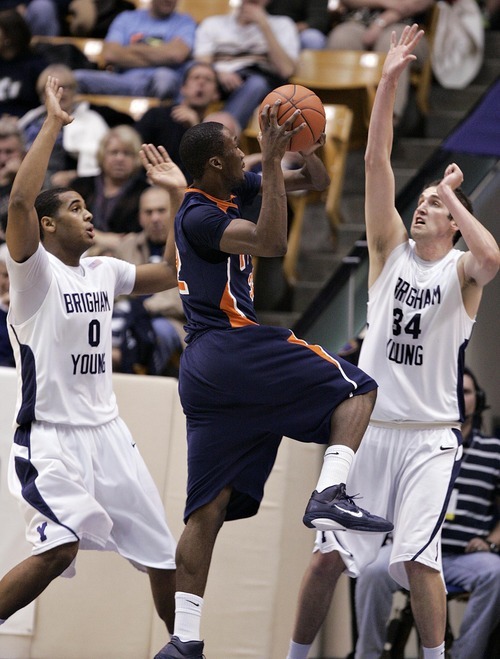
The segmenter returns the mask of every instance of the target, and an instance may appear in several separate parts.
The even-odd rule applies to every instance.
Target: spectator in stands
[[[25,153],[25,146],[22,131],[18,128],[15,118],[0,118],[0,242],[4,243],[7,220],[7,214],[9,198],[13,182]]]
[[[19,117],[25,114],[29,110],[38,106],[39,100],[36,90],[36,83],[39,75],[47,63],[44,59],[34,55],[30,45],[32,36],[29,26],[18,11],[14,10],[0,12],[0,117],[5,114]]]
[[[476,659],[484,657],[489,636],[500,620],[500,439],[486,436],[481,432],[482,413],[486,407],[486,398],[473,373],[466,367],[463,378],[464,410],[465,418],[462,428],[464,454],[442,531],[441,539],[443,572],[446,583],[462,589],[470,593],[457,638],[451,647],[451,658],[456,659]],[[357,579],[355,595],[358,636],[355,659],[378,659],[383,652],[386,633],[386,626],[392,606],[392,596],[400,587],[388,573],[389,562],[392,545],[387,543],[382,548],[376,560],[368,566]]]
[[[33,35],[50,36],[56,36],[60,34],[60,14],[67,7],[69,0],[3,0],[1,4],[2,10],[11,9],[15,9],[21,14],[28,25]]]
[[[109,127],[99,113],[91,109],[87,101],[76,102],[77,82],[70,68],[63,64],[51,64],[41,73],[37,82],[37,90],[42,104],[29,112],[19,120],[18,124],[23,130],[27,149],[31,146],[46,119],[45,92],[46,83],[49,76],[57,78],[63,91],[60,101],[61,108],[74,118],[59,134],[50,158],[45,187],[67,187],[78,176],[96,176],[100,170],[97,160],[97,152],[101,139],[109,132]]]
[[[142,299],[132,296],[121,296],[114,301],[112,323],[112,367],[114,372],[145,375],[159,375],[157,368],[155,357],[157,350],[157,338],[149,315],[144,306]],[[109,255],[113,255],[112,251]]]
[[[106,246],[114,247],[119,241],[121,235],[132,231],[137,232],[142,230],[138,220],[139,199],[142,192],[148,185],[141,163],[140,156],[141,141],[138,133],[133,127],[127,125],[112,127],[100,142],[97,157],[101,172],[97,176],[79,177],[73,181],[71,187],[85,198],[87,207],[93,213],[93,223],[96,230],[95,243],[101,247]]]
[[[136,124],[136,128],[141,135],[144,142],[164,146],[172,160],[185,172],[179,156],[179,147],[180,141],[186,130],[201,121],[209,108],[218,99],[217,76],[211,64],[195,61],[185,72],[182,86],[180,90],[180,102],[173,105],[150,108]]]
[[[272,15],[285,15],[290,17],[295,23],[299,32],[301,48],[306,49],[322,49],[326,47],[327,36],[332,22],[331,15],[328,10],[328,0],[270,0],[267,6],[268,13]]]
[[[435,4],[435,0],[416,0],[412,2],[393,3],[395,8],[385,8],[390,4],[382,0],[378,2],[360,2],[356,0],[341,0],[335,13],[340,20],[331,31],[328,37],[327,48],[337,50],[364,50],[388,53],[393,30],[398,40],[406,25],[425,22],[426,14]],[[398,85],[394,111],[394,125],[396,126],[401,122],[407,106],[410,86],[410,66],[403,73]],[[424,36],[419,43],[415,52],[417,58],[415,62],[420,66],[429,56],[428,43]]]
[[[196,59],[212,63],[216,70],[225,109],[235,117],[243,130],[247,125],[254,110],[269,91],[278,86],[285,84],[294,71],[300,50],[299,34],[294,22],[287,16],[270,16],[266,10],[267,0],[242,0],[240,6],[227,14],[208,17],[201,22],[196,32],[194,55]]]
[[[67,21],[70,35],[82,37],[105,38],[110,26],[113,21],[122,11],[136,9],[136,4],[127,0],[70,0],[68,8]]]
[[[103,51],[106,70],[94,70],[78,69],[75,73],[82,93],[147,96],[162,98],[174,98],[177,94],[181,83],[183,70],[193,47],[196,23],[190,16],[175,12],[177,0],[152,0],[148,8],[121,12],[113,21],[106,36]]]
[[[139,204],[139,222],[142,228],[141,232],[128,234],[120,241],[115,250],[116,256],[136,265],[161,261],[165,248],[169,227],[173,226],[169,193],[163,188],[152,186],[142,191]],[[183,349],[185,333],[183,327],[185,320],[181,301],[177,289],[170,289],[151,295],[143,300],[144,307],[152,319],[152,325],[157,338],[157,348],[155,359],[156,373],[161,374],[177,374],[178,360]]]

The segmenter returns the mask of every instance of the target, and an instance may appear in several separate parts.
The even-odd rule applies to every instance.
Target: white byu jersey
[[[8,257],[11,302],[8,317],[8,329],[15,356],[19,380],[15,423],[22,424],[36,420],[59,424],[96,426],[114,419],[118,413],[116,401],[112,386],[111,324],[114,298],[118,295],[131,293],[135,282],[135,266],[123,261],[108,257],[83,257],[78,268],[67,266],[40,245],[36,253],[23,263],[17,263]]]
[[[371,417],[373,421],[458,424],[461,420],[462,410],[459,403],[461,399],[464,352],[475,321],[468,316],[463,304],[461,288],[457,271],[457,261],[464,252],[454,249],[437,262],[426,262],[415,255],[414,242],[410,240],[396,248],[390,255],[380,275],[370,289],[367,314],[368,328],[361,350],[359,366],[379,383],[379,387],[376,404]]]

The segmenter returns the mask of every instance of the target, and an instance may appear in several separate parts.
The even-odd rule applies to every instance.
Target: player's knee
[[[370,390],[359,395],[355,395],[349,399],[356,408],[356,413],[369,418],[373,409],[374,408],[377,396],[377,387]]]
[[[204,526],[207,530],[210,529],[217,533],[225,521],[227,509],[230,501],[232,488],[226,486],[214,499],[197,510],[190,516],[189,521],[196,524]]]
[[[372,410],[374,406],[376,401],[378,389],[374,388],[365,394],[367,396],[367,400],[370,404],[372,408]]]
[[[57,576],[64,572],[71,564],[77,555],[79,544],[77,541],[72,543],[67,543],[56,547],[42,554],[38,555],[47,573],[52,575]]]
[[[329,581],[333,581],[338,577],[339,573],[343,571],[344,565],[339,553],[335,551],[324,553],[318,551],[314,553],[311,561],[310,568],[311,572],[317,577],[320,577]]]
[[[439,576],[438,570],[429,566],[424,564],[417,561],[405,561],[404,565],[408,577],[411,583],[412,579],[420,580],[420,579],[428,577],[435,577]]]

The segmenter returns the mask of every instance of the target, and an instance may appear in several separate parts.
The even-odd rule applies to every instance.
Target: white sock
[[[301,644],[294,642],[292,639],[290,642],[288,654],[286,659],[307,659],[309,650],[310,650],[312,644]]]
[[[332,445],[327,448],[324,456],[324,460],[317,485],[316,490],[319,492],[335,484],[345,483],[347,478],[354,455],[354,451],[350,448],[344,445]]]
[[[431,648],[422,647],[423,659],[443,659],[445,656],[445,644],[444,642],[437,647]]]
[[[203,605],[203,598],[196,595],[179,591],[175,593],[175,612],[174,635],[184,642],[193,640],[197,641],[201,640],[200,635],[201,614]]]

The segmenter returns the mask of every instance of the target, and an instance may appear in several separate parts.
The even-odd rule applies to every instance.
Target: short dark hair
[[[38,217],[40,230],[40,238],[43,243],[44,237],[44,233],[41,224],[41,218],[45,216],[52,217],[56,216],[62,204],[61,197],[62,194],[71,191],[71,189],[66,187],[56,187],[42,191],[35,199],[35,208]]]
[[[457,198],[464,207],[472,214],[473,212],[473,208],[472,203],[470,199],[465,193],[461,187],[457,187],[454,191]],[[439,179],[425,185],[423,189],[424,190],[430,187],[436,187],[440,184],[443,179]],[[453,246],[457,243],[461,237],[461,233],[458,229],[453,236]],[[449,217],[452,219],[452,215],[450,213]]]
[[[14,45],[17,55],[29,52],[32,36],[31,29],[26,21],[17,9],[8,9],[0,12],[0,28],[8,40]]]
[[[216,80],[216,71],[214,67],[211,63],[200,60],[193,60],[185,69],[182,78],[182,85],[184,85],[190,76],[192,70],[198,67],[203,67],[208,69],[213,72]]]
[[[216,122],[203,122],[188,129],[184,134],[181,140],[179,148],[179,152],[182,163],[193,179],[198,179],[202,177],[207,163],[209,159],[215,156],[224,156],[225,142],[223,135],[223,124]]]

